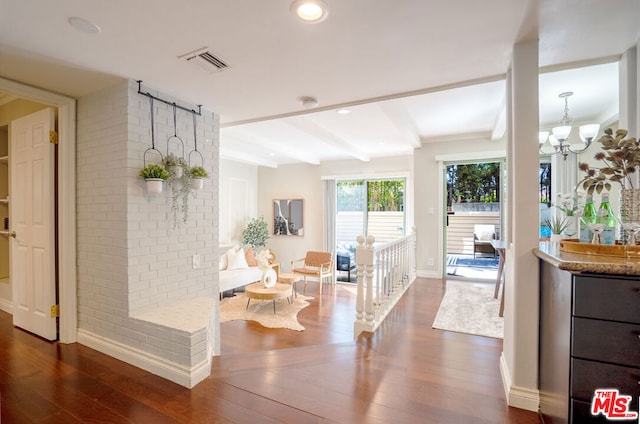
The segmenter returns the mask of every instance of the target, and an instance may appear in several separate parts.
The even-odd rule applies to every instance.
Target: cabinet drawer
[[[640,279],[582,276],[576,276],[574,283],[574,302],[573,315],[583,317],[627,322],[640,324]]]
[[[573,317],[573,322],[571,356],[579,358],[597,360],[632,367],[640,367],[640,325],[597,320]]]
[[[590,402],[596,389],[613,388],[618,389],[621,394],[627,395],[631,395],[635,403],[640,395],[640,369],[572,358],[571,363],[571,397],[585,401]]]

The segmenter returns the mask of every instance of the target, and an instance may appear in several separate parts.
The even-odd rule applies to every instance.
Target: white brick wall
[[[181,222],[174,230],[170,212],[171,194],[167,187],[160,195],[147,195],[144,181],[137,175],[143,164],[143,153],[151,144],[150,98],[137,93],[137,83],[129,81],[79,99],[77,123],[78,132],[77,151],[78,301],[79,306],[78,323],[80,330],[186,365],[193,365],[195,359],[204,357],[202,334],[195,339],[191,333],[143,322],[129,317],[165,307],[180,299],[200,297],[216,297],[218,292],[216,248],[218,244],[218,174],[219,118],[206,110],[197,119],[198,149],[204,157],[204,165],[211,177],[205,181],[205,187],[189,202],[190,217],[187,223]],[[168,137],[174,135],[173,107],[156,101],[154,105],[155,134],[156,148],[166,155]],[[194,147],[192,114],[178,109],[176,113],[177,134],[185,143],[185,158]],[[214,340],[209,340],[216,354],[219,350],[217,302],[214,302]],[[169,97],[143,86],[143,90],[177,104],[192,107],[187,102]],[[202,268],[192,269],[191,259],[195,253],[201,256]],[[149,157],[147,163],[157,161],[156,157]]]

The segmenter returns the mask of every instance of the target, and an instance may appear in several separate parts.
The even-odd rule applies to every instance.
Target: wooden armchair
[[[330,252],[323,252],[307,251],[305,258],[298,259],[291,261],[291,267],[292,273],[303,277],[305,286],[304,292],[306,295],[307,278],[311,277],[319,279],[320,289],[320,294],[322,294],[322,287],[326,279],[329,279],[329,283],[333,286],[335,283],[333,276],[333,254]]]

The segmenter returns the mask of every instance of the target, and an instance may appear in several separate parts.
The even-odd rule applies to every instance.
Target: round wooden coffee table
[[[280,273],[278,276],[278,282],[288,284],[292,287],[294,295],[297,297],[297,292],[296,283],[300,280],[300,276],[296,274],[288,273]]]
[[[273,300],[274,315],[276,312],[275,300],[286,298],[290,301],[289,297],[292,293],[292,286],[289,284],[277,283],[272,287],[266,288],[262,282],[256,282],[245,287],[245,293],[248,298],[246,309],[248,309],[251,299],[264,300]]]

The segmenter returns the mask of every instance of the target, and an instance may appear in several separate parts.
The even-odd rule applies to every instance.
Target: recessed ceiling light
[[[319,23],[326,19],[330,11],[324,1],[320,0],[295,0],[290,7],[290,11],[303,21],[307,23]]]
[[[351,110],[346,108],[342,108],[337,110],[337,113],[343,115],[350,114],[351,112]]]
[[[68,20],[69,24],[80,31],[91,34],[96,34],[101,32],[101,28],[96,24],[90,21],[83,18],[77,17],[70,17]]]

